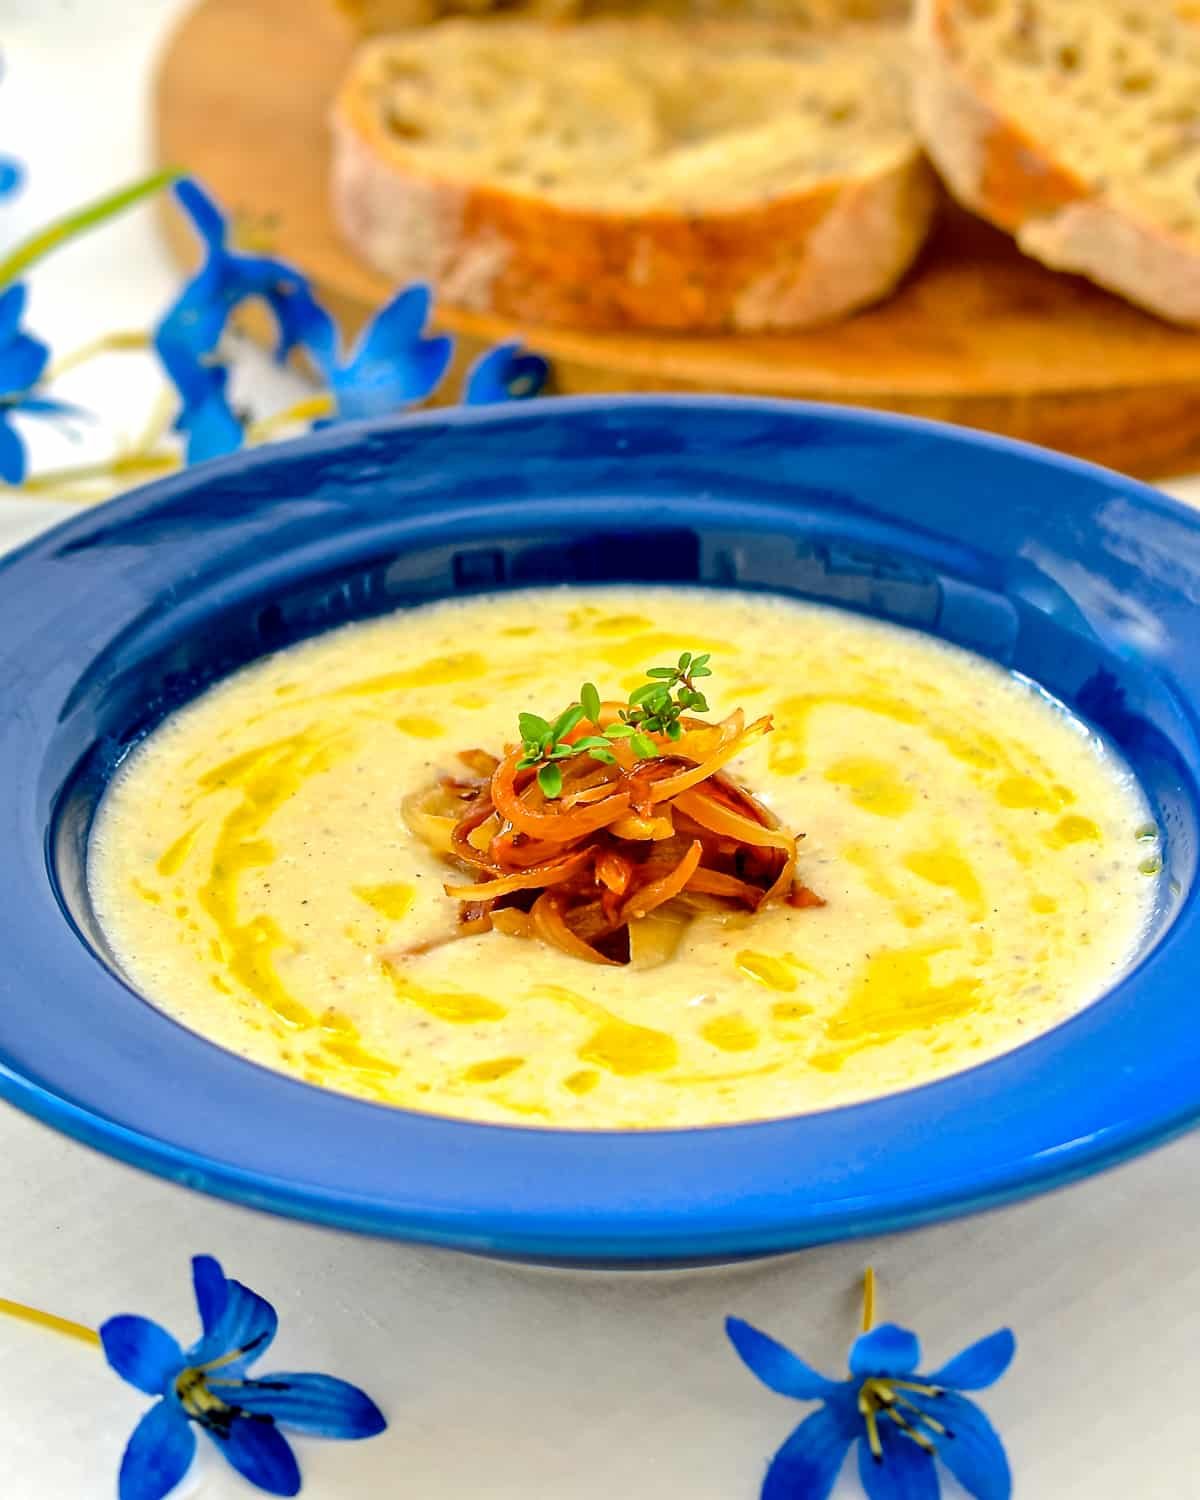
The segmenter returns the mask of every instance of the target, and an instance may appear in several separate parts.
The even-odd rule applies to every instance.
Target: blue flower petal
[[[24,446],[19,436],[0,410],[0,480],[9,485],[17,485],[23,483],[26,473],[26,456]]]
[[[270,1494],[288,1496],[296,1495],[301,1487],[301,1478],[295,1457],[287,1441],[270,1420],[257,1417],[239,1417],[231,1422],[228,1434],[210,1428],[206,1429],[229,1463],[252,1484]]]
[[[276,1311],[271,1304],[236,1280],[226,1279],[227,1303],[202,1339],[188,1351],[185,1357],[190,1365],[202,1365],[221,1359],[220,1378],[231,1379],[241,1373],[249,1363],[264,1354],[274,1338],[278,1321]],[[224,1360],[235,1351],[241,1351],[236,1359]]]
[[[350,368],[361,359],[388,358],[421,339],[432,305],[432,294],[428,283],[416,282],[406,287],[381,308],[363,330],[348,363]]]
[[[21,185],[24,179],[24,171],[21,164],[9,158],[0,158],[0,197],[8,196],[17,190]]]
[[[227,1390],[217,1377],[211,1382],[215,1392],[228,1402],[248,1412],[268,1415],[284,1426],[325,1438],[340,1439],[359,1439],[373,1436],[385,1430],[387,1424],[383,1415],[366,1394],[357,1387],[336,1378],[316,1373],[281,1373],[264,1376]]]
[[[921,1405],[946,1426],[953,1436],[936,1438],[938,1456],[967,1492],[978,1500],[1009,1500],[1012,1490],[1011,1474],[1005,1451],[999,1437],[980,1408],[966,1398],[952,1394],[939,1398],[922,1401]]]
[[[193,1289],[204,1335],[208,1335],[215,1329],[224,1313],[228,1303],[228,1283],[220,1263],[213,1256],[199,1255],[192,1258]]]
[[[462,402],[467,405],[481,405],[534,397],[540,393],[549,377],[550,365],[541,355],[524,351],[518,342],[512,341],[496,346],[478,359],[467,374]]]
[[[436,337],[410,346],[389,360],[368,364],[360,363],[353,370],[336,372],[331,381],[340,419],[349,420],[385,415],[400,410],[428,396],[438,386],[452,358],[454,344],[448,337]]]
[[[184,178],[174,184],[173,191],[178,202],[191,220],[210,252],[224,247],[226,234],[226,219],[215,202],[194,179]]]
[[[385,414],[428,396],[440,383],[452,358],[453,342],[445,336],[425,339],[421,335],[431,303],[429,288],[423,284],[413,284],[384,306],[368,324],[346,366],[329,371],[330,382],[337,400],[339,417],[346,419]]]
[[[119,1500],[162,1500],[186,1474],[195,1453],[196,1439],[187,1419],[177,1405],[163,1399],[146,1412],[135,1429],[125,1450],[120,1469],[118,1484]]]
[[[827,1404],[814,1412],[799,1425],[775,1455],[768,1469],[761,1493],[761,1500],[826,1500],[833,1488],[856,1430],[846,1411]]]
[[[990,1386],[1005,1373],[1015,1353],[1016,1345],[1015,1337],[1009,1329],[1001,1329],[969,1346],[943,1366],[926,1377],[928,1383],[960,1390],[979,1390]]]
[[[0,396],[7,397],[24,394],[38,382],[49,359],[49,351],[43,343],[27,334],[18,334],[0,348]]]
[[[940,1487],[933,1457],[889,1423],[883,1420],[880,1425],[883,1453],[882,1461],[875,1460],[864,1434],[858,1445],[858,1465],[860,1480],[869,1500],[940,1500]]]
[[[803,1400],[824,1399],[844,1389],[845,1383],[833,1382],[810,1367],[789,1349],[741,1319],[730,1317],[726,1319],[726,1332],[742,1360],[757,1378],[777,1393]]]
[[[184,410],[176,424],[177,429],[187,435],[186,457],[188,465],[225,456],[239,450],[243,444],[244,434],[241,423],[220,392],[214,391],[207,400]]]
[[[0,350],[15,335],[23,317],[27,299],[27,287],[22,283],[15,283],[0,293]]]
[[[173,362],[184,358],[197,359],[214,352],[229,316],[229,307],[222,295],[219,277],[211,266],[206,266],[193,280],[186,284],[179,297],[162,319],[155,333],[155,345],[169,371]]]
[[[915,1334],[894,1324],[881,1324],[859,1337],[851,1348],[849,1359],[849,1369],[857,1377],[883,1376],[903,1377],[914,1373],[920,1361],[920,1344]]]
[[[328,376],[336,360],[337,350],[337,331],[332,318],[316,299],[308,282],[293,270],[290,290],[277,289],[267,297],[279,328],[279,339],[276,350],[276,358],[281,364],[294,348],[303,348],[309,351],[319,369]]]
[[[107,1362],[120,1377],[147,1394],[158,1395],[163,1393],[168,1383],[183,1367],[184,1357],[181,1348],[173,1337],[156,1323],[146,1318],[132,1315],[120,1315],[107,1320],[98,1330]]]

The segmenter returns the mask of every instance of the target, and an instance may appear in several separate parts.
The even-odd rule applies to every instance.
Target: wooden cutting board
[[[947,205],[933,239],[905,284],[886,304],[840,324],[791,336],[602,335],[528,326],[439,306],[438,322],[460,338],[462,357],[514,333],[553,360],[558,392],[701,390],[828,400],[936,417],[1035,441],[1144,476],[1161,477],[1200,468],[1200,336],[1170,327],[1075,278],[1059,276],[1020,256],[1005,237]],[[360,263],[340,241],[327,208],[327,108],[354,39],[329,0],[201,0],[173,34],[161,63],[155,105],[159,157],[199,176],[230,210],[265,228],[272,250],[301,266],[350,334],[393,292],[389,282]],[[191,235],[172,213],[168,231],[183,260],[196,257]]]

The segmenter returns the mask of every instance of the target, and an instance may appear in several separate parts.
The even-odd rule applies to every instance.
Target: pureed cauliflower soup
[[[102,805],[91,845],[90,882],[95,907],[124,971],[154,1004],[226,1048],[315,1084],[408,1108],[492,1121],[576,1128],[688,1126],[795,1114],[876,1096],[939,1077],[1016,1046],[1096,998],[1133,956],[1154,906],[1158,835],[1129,769],[1060,705],[992,664],[915,632],[779,597],[691,589],[569,586],[447,601],[341,629],[249,665],[167,720],[125,763]]]

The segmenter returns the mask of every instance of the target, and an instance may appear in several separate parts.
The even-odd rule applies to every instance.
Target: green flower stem
[[[180,177],[180,170],[172,168],[162,170],[92,202],[53,221],[19,244],[0,259],[0,288],[14,282],[31,266],[68,241],[96,227],[130,207],[168,187]]]

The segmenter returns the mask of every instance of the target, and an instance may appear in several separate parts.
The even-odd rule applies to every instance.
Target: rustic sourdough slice
[[[450,305],[522,319],[594,329],[786,329],[830,320],[884,296],[903,274],[926,235],[936,194],[931,175],[908,122],[904,40],[893,27],[801,36],[728,25],[689,27],[638,19],[552,27],[530,22],[454,22],[367,45],[358,56],[334,106],[333,196],[336,219],[347,239],[369,262],[396,280],[428,279]]]
[[[1200,35],[1184,22],[1193,0],[919,0],[916,18],[917,76],[914,106],[921,135],[947,186],[965,205],[1014,234],[1021,249],[1055,268],[1080,273],[1168,319],[1189,325],[1200,324]]]
[[[675,17],[690,16],[769,21],[809,27],[848,22],[872,22],[907,18],[911,0],[334,0],[335,5],[366,35],[379,35],[426,23],[450,15],[481,15],[494,13],[556,19],[593,17],[598,15],[653,13]]]

